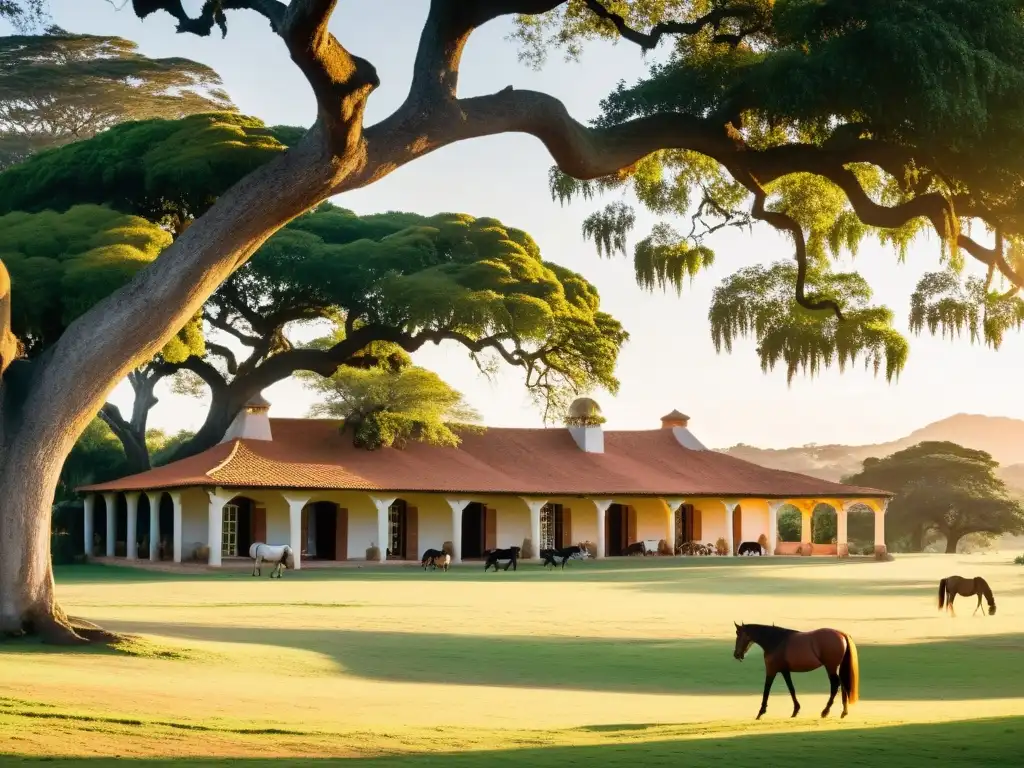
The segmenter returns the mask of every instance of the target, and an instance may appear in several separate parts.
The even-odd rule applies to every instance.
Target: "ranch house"
[[[336,420],[269,418],[270,403],[258,396],[241,411],[217,446],[189,458],[110,482],[83,487],[85,539],[89,555],[205,562],[216,568],[232,558],[246,558],[252,542],[291,545],[297,563],[375,559],[418,560],[424,551],[450,543],[454,563],[482,557],[487,549],[533,544],[535,550],[589,541],[596,557],[619,556],[627,545],[642,540],[673,554],[688,542],[725,543],[725,554],[735,555],[742,542],[767,540],[766,554],[847,555],[847,515],[856,505],[873,512],[876,551],[884,549],[884,515],[891,494],[758,466],[705,448],[689,428],[689,418],[676,410],[661,419],[660,429],[612,432],[599,426],[528,429],[491,428],[465,433],[458,448],[411,443],[402,449],[358,450]],[[811,514],[823,502],[837,514],[836,543],[805,546],[811,542]],[[802,512],[802,542],[778,542],[777,513],[788,503]]]

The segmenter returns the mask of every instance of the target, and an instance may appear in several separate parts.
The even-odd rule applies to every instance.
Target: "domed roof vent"
[[[684,428],[688,426],[689,417],[678,410],[674,409],[670,413],[665,415],[661,419],[662,428],[682,427]]]
[[[601,425],[606,421],[601,412],[601,408],[595,400],[587,397],[579,397],[569,406],[565,420],[570,433],[580,449],[589,453],[603,453],[604,442]]]
[[[600,405],[590,397],[580,397],[573,401],[567,411],[566,424],[571,427],[576,426],[584,427],[591,426],[599,426],[605,422]]]

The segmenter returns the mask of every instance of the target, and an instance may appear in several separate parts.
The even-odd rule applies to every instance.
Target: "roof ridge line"
[[[206,472],[207,476],[212,477],[215,473],[220,471],[226,467],[234,458],[242,441],[236,438],[233,442],[233,446],[227,457],[212,469]]]

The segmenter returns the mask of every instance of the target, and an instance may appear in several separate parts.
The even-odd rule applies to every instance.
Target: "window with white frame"
[[[558,504],[548,503],[543,506],[540,513],[540,549],[553,549],[558,547],[562,524],[562,507]]]
[[[223,507],[222,520],[222,555],[227,556],[237,556],[239,506],[234,504],[228,504]]]
[[[398,499],[389,507],[389,532],[388,549],[393,559],[400,559],[404,557],[405,553],[406,529],[406,504],[404,500]]]

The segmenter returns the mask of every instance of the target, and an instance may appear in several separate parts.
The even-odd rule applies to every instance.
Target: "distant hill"
[[[865,458],[882,457],[924,441],[948,441],[990,453],[1000,463],[999,474],[1010,489],[1024,496],[1024,421],[1010,418],[965,414],[958,414],[923,427],[900,439],[884,443],[857,446],[835,445],[811,445],[782,449],[765,449],[741,444],[719,451],[762,466],[797,472],[834,481],[859,471]],[[993,542],[996,549],[1004,551],[1024,551],[1024,538],[1006,535]]]
[[[884,443],[854,446],[838,445],[811,445],[782,449],[764,449],[742,444],[720,450],[724,453],[767,467],[797,472],[833,481],[860,470],[864,459],[870,457],[882,457],[924,441],[951,441],[967,447],[987,451],[1001,464],[1000,473],[1008,485],[1024,492],[1024,421],[1010,418],[967,414],[958,414],[923,427],[900,439]]]

